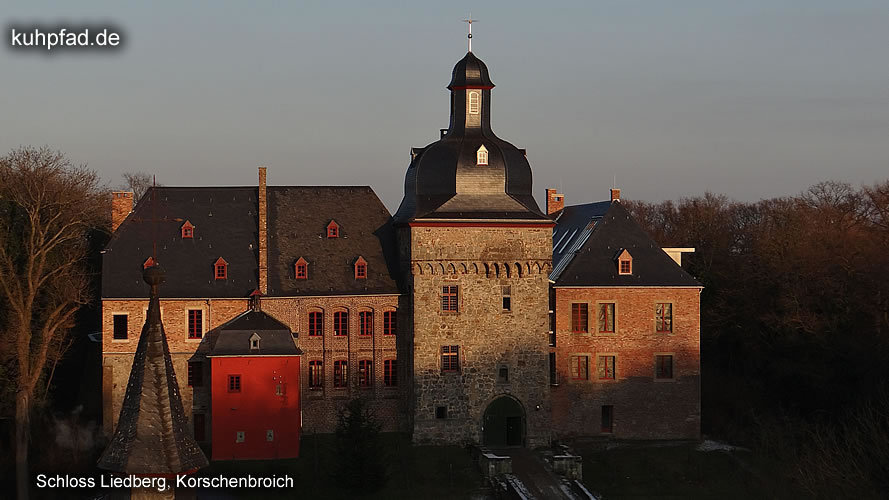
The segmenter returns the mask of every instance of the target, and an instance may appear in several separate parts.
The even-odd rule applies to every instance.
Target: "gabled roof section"
[[[269,296],[345,295],[356,294],[399,294],[396,278],[397,260],[394,234],[390,214],[369,186],[316,186],[296,187],[268,187],[268,222],[269,246],[268,250]],[[293,263],[300,256],[307,261],[311,269],[307,279],[294,280]],[[368,278],[356,281],[354,265],[357,254],[367,260]],[[326,238],[326,227],[332,219],[339,225],[339,237]]]
[[[610,206],[607,211],[596,224],[586,240],[561,267],[560,273],[552,278],[555,282],[555,286],[656,286],[699,287],[703,286],[678,265],[660,247],[635,221],[620,202],[609,202]],[[623,250],[628,251],[633,257],[633,273],[629,275],[619,275],[616,256]]]
[[[141,279],[142,264],[151,253],[156,233],[157,260],[166,270],[165,296],[172,298],[245,298],[258,286],[257,187],[152,187],[114,234],[103,255],[102,298],[147,298],[148,294]],[[222,254],[229,265],[227,280],[214,280],[212,265]],[[191,238],[181,238],[181,226],[186,221],[201,229]]]
[[[264,312],[252,310],[243,313],[226,323],[208,332],[207,336],[209,340],[211,351],[209,356],[284,356],[301,354],[294,341],[289,327],[282,323],[272,316]],[[258,349],[251,349],[251,340],[257,336],[260,340]]]
[[[604,201],[566,207],[557,214],[556,225],[553,229],[553,270],[550,276],[550,280],[555,280],[574,255],[576,251],[580,249],[589,237],[597,221],[602,218],[610,207],[611,201]]]

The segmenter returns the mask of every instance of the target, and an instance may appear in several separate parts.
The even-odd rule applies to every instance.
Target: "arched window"
[[[309,327],[308,332],[309,336],[321,336],[323,333],[323,312],[319,311],[309,312],[308,318],[309,320]]]
[[[479,114],[480,108],[480,92],[477,90],[471,90],[468,92],[469,110],[469,114],[475,115]]]
[[[309,362],[308,387],[311,389],[319,389],[323,387],[323,362],[320,360],[314,360]]]
[[[348,385],[348,362],[344,360],[339,360],[334,362],[334,388],[346,388]]]
[[[372,387],[373,383],[373,362],[370,360],[360,360],[358,370],[359,386],[363,388],[368,388]]]
[[[397,320],[396,311],[392,310],[393,311],[385,311],[383,319],[384,326],[383,335],[395,335],[397,331]]]
[[[360,332],[358,333],[362,336],[369,336],[373,334],[373,311],[360,311],[359,314]]]
[[[477,151],[477,165],[481,166],[488,165],[488,151],[483,144]]]
[[[344,336],[348,335],[349,330],[349,326],[348,311],[338,311],[334,313],[334,334],[337,336]]]

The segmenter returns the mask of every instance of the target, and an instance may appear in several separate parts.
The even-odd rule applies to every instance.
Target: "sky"
[[[624,197],[654,202],[715,192],[745,201],[796,194],[818,181],[839,180],[862,186],[889,178],[889,3],[884,0],[611,1],[287,2],[39,2],[0,0],[4,42],[0,50],[0,155],[20,146],[48,146],[96,170],[110,187],[119,187],[124,172],[149,172],[163,185],[256,185],[258,165],[267,165],[270,185],[370,185],[393,213],[401,199],[410,148],[430,144],[448,124],[450,72],[466,51],[466,17],[473,16],[473,52],[487,64],[496,87],[492,92],[492,127],[500,137],[527,151],[539,203],[547,186],[562,190],[569,205],[604,199],[615,181]],[[121,32],[122,47],[113,51],[36,51],[10,48],[10,25],[110,26]]]

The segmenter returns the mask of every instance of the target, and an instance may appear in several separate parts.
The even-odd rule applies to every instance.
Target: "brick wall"
[[[112,232],[116,231],[116,230],[129,214],[132,210],[134,205],[134,193],[131,191],[114,191],[112,194],[112,214],[111,218],[112,226]]]
[[[555,353],[558,385],[551,390],[554,437],[601,434],[602,405],[613,405],[613,436],[620,438],[658,439],[673,438],[700,438],[700,294],[697,288],[628,288],[555,288],[556,347],[549,350]],[[615,303],[615,334],[601,334],[597,332],[597,305],[603,302]],[[657,333],[655,326],[655,307],[657,303],[672,303],[672,333]],[[572,303],[586,303],[589,311],[589,333],[572,333]],[[673,379],[655,380],[655,356],[659,354],[673,356]],[[615,380],[598,380],[598,359],[600,355],[615,356]],[[588,356],[588,379],[573,379],[571,370],[572,356]]]
[[[351,399],[358,397],[366,399],[384,431],[405,431],[404,412],[400,405],[405,379],[400,376],[396,387],[386,387],[384,383],[384,360],[399,360],[396,346],[398,335],[384,335],[384,311],[398,311],[399,328],[405,321],[399,310],[399,295],[378,295],[374,296],[345,296],[281,298],[267,297],[262,300],[262,310],[288,325],[298,336],[298,346],[303,352],[301,367],[303,424],[304,433],[329,433],[335,430],[337,411]],[[310,361],[323,361],[323,387],[319,389],[308,389]],[[371,387],[358,387],[358,367],[361,360],[371,361],[373,368],[373,382]],[[334,388],[334,361],[348,361],[348,385],[344,388]],[[309,313],[314,311],[323,312],[324,327],[322,336],[309,336]],[[348,335],[334,336],[334,315],[336,311],[348,312]],[[373,312],[373,335],[360,336],[359,315],[361,311]]]
[[[410,366],[413,372],[413,391],[409,398],[414,442],[455,443],[481,441],[483,415],[489,404],[500,396],[509,395],[517,399],[524,409],[526,420],[526,444],[535,446],[548,443],[550,430],[547,364],[548,272],[551,266],[551,228],[421,227],[401,231],[402,267],[410,269],[411,309],[413,332]],[[459,346],[460,371],[453,373],[442,370],[442,346]],[[458,312],[442,311],[441,299],[442,286],[458,285]],[[511,311],[502,310],[503,285],[510,286]],[[502,366],[508,369],[508,382],[501,381],[497,372]],[[446,407],[447,418],[436,418],[437,407]]]
[[[247,310],[247,299],[197,299],[192,300],[160,300],[161,314],[186,416],[190,419],[193,412],[209,413],[210,403],[208,391],[209,364],[204,361],[204,387],[198,388],[187,387],[187,371],[189,360],[205,361],[204,356],[209,349],[204,339],[188,340],[187,312],[190,308],[202,310],[203,334]],[[147,313],[148,299],[135,300],[104,300],[102,309],[103,377],[103,426],[106,433],[111,434],[116,425],[131,369],[133,358]],[[127,314],[128,331],[127,340],[113,340],[114,322],[113,316],[118,314]]]

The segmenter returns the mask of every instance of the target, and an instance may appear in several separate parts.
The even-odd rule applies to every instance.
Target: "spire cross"
[[[468,23],[468,51],[471,52],[472,50],[472,34],[471,27],[473,22],[478,22],[478,20],[475,20],[471,18],[471,12],[470,15],[468,19],[465,19],[462,21]]]

